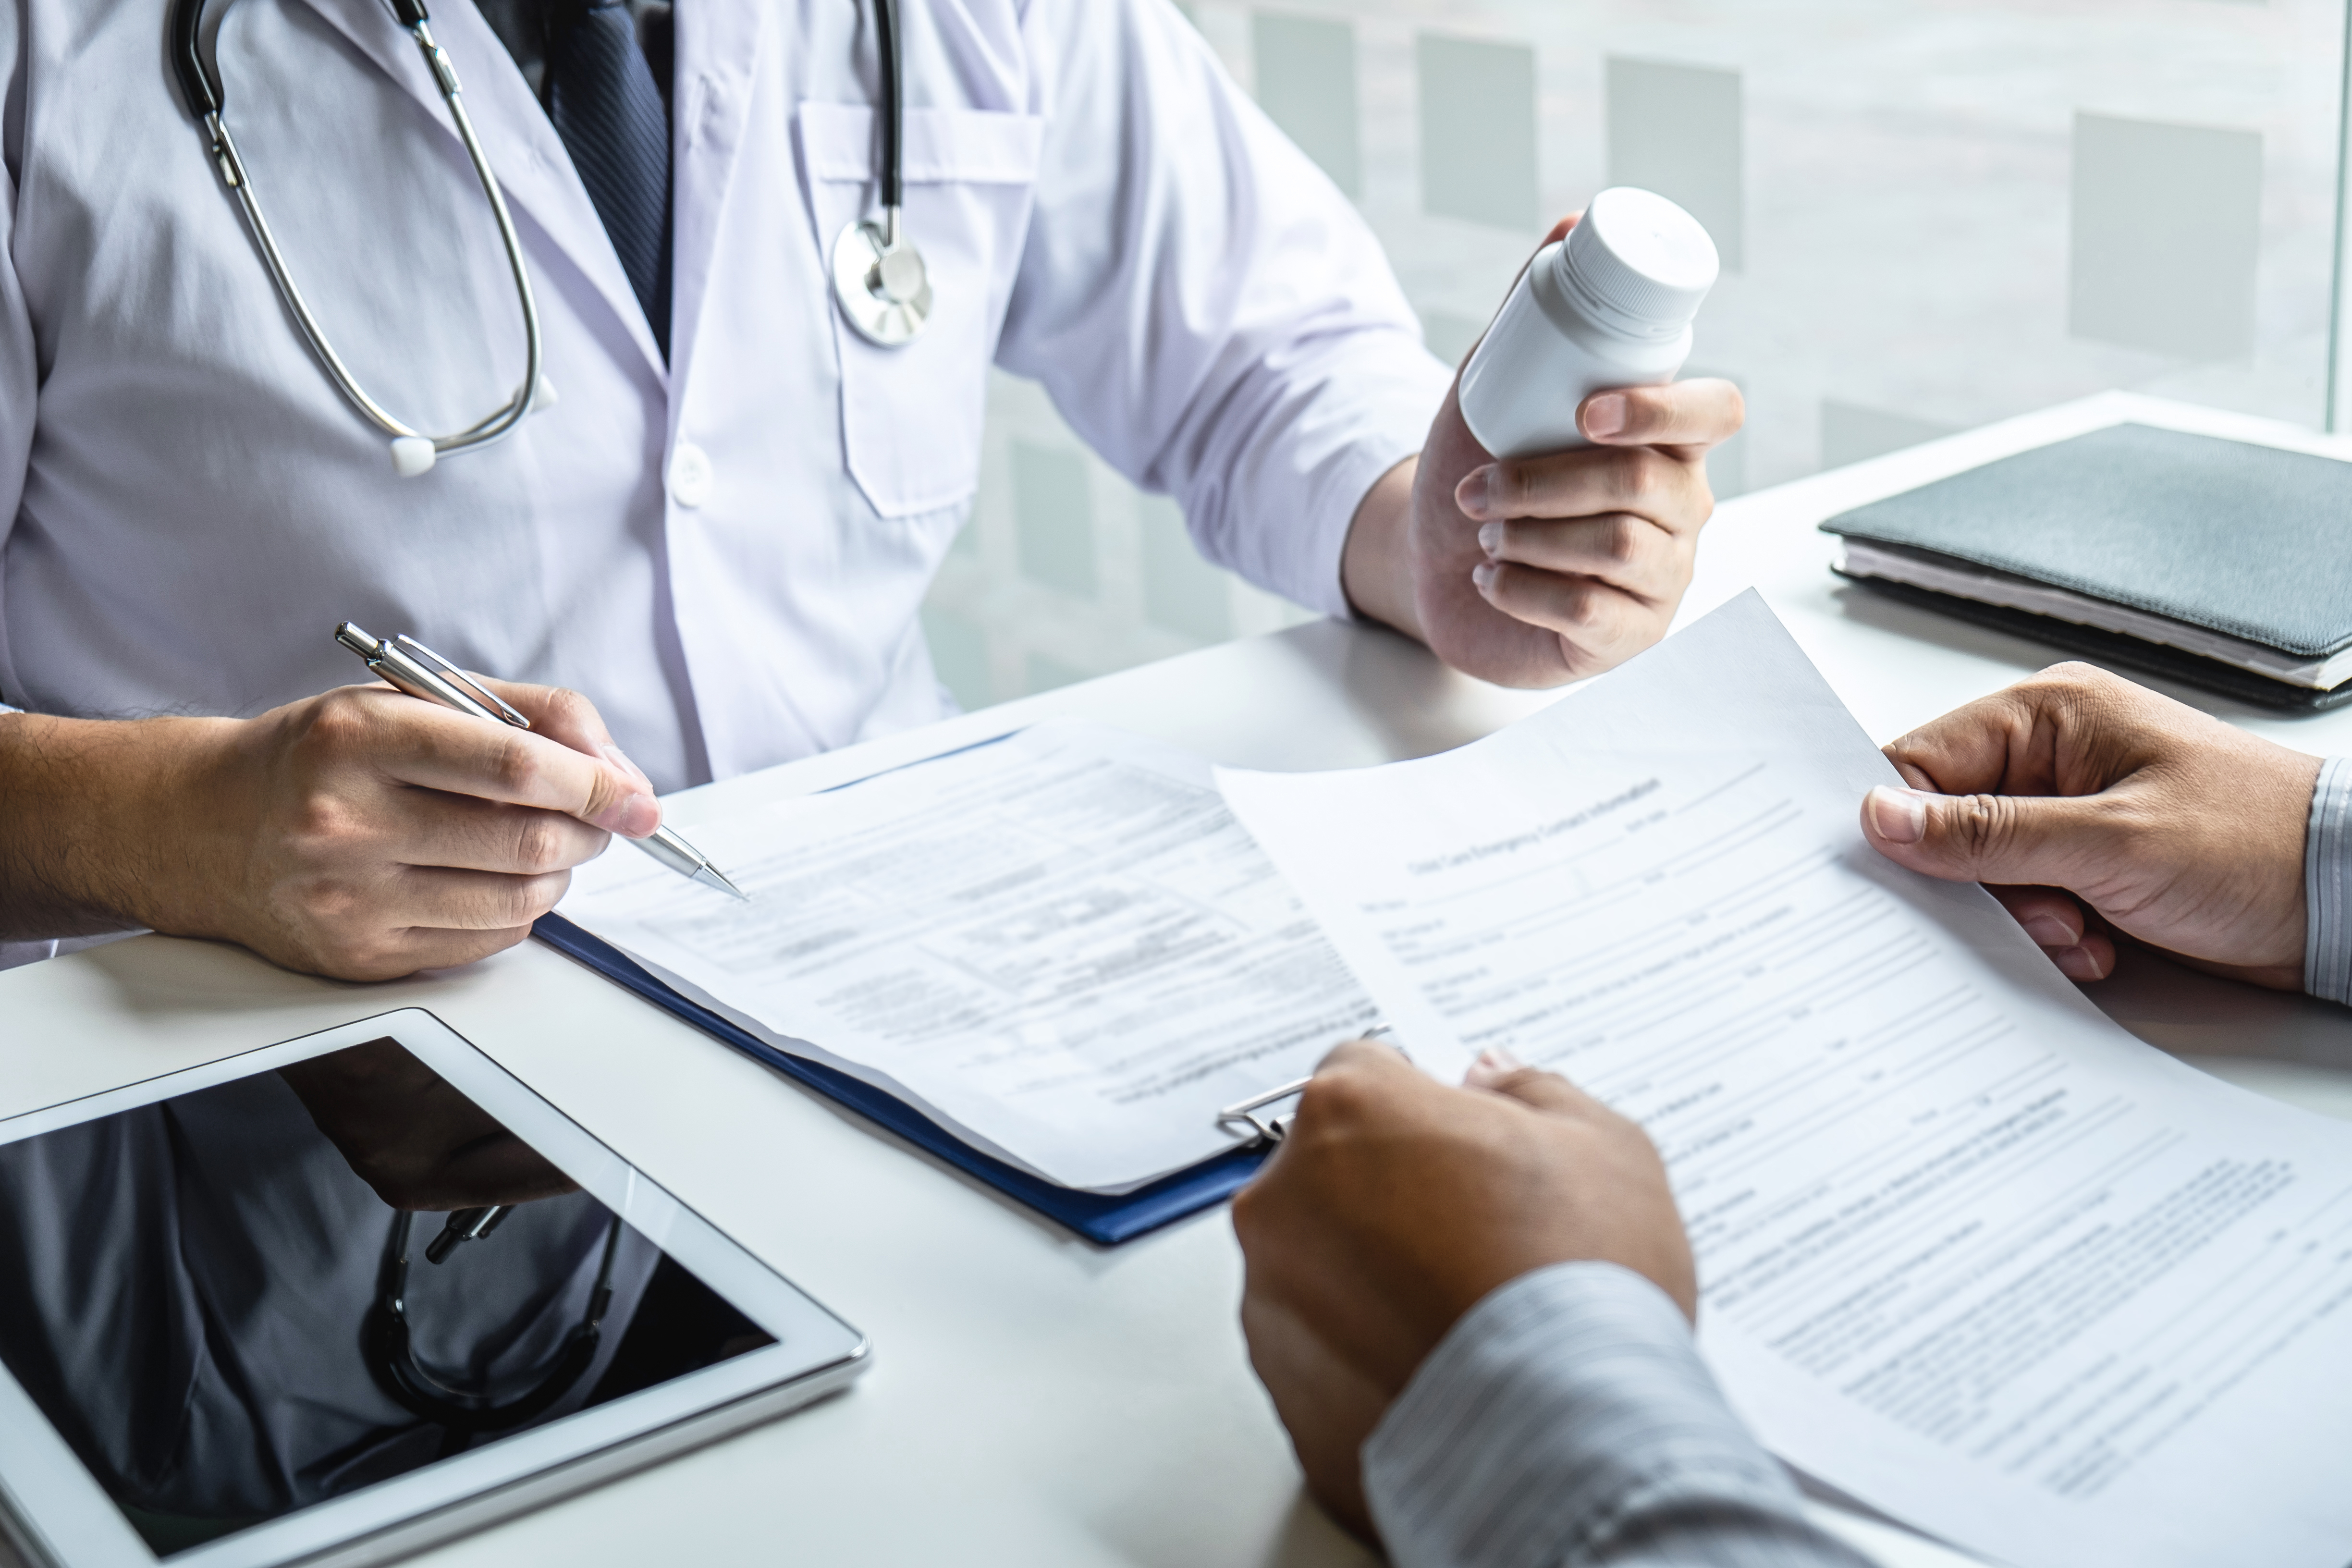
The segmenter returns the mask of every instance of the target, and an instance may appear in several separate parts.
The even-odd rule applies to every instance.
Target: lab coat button
[[[699,507],[709,496],[714,478],[711,463],[706,452],[691,442],[680,442],[675,448],[669,468],[668,483],[672,497],[678,505],[688,508]]]

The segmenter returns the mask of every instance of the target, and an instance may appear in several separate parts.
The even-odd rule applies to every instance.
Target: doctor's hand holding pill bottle
[[[1698,533],[1714,509],[1704,459],[1741,427],[1745,408],[1738,388],[1724,380],[1672,381],[1691,350],[1691,321],[1719,272],[1716,249],[1702,227],[1676,205],[1648,192],[1622,186],[1600,193],[1587,211],[1555,226],[1462,369],[1419,457],[1390,471],[1365,500],[1349,540],[1343,579],[1357,609],[1416,636],[1458,668],[1507,685],[1548,686],[1602,672],[1663,637],[1691,577]]]
[[[233,940],[289,968],[352,980],[383,979],[470,962],[520,942],[567,889],[570,868],[602,853],[614,832],[642,838],[659,826],[660,810],[646,775],[616,747],[593,703],[559,688],[482,681],[531,721],[530,731],[482,721],[379,685],[341,687],[247,719],[171,718],[96,723],[16,714],[38,751],[79,752],[75,767],[0,770],[0,798],[45,830],[13,842],[5,926],[55,934],[120,928],[124,919],[176,934]],[[39,798],[48,781],[79,780],[66,798]],[[90,924],[93,909],[114,916]]]

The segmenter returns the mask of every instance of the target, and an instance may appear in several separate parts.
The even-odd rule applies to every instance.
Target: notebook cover
[[[2308,661],[2352,647],[2352,462],[2126,423],[2016,455],[1842,514],[1820,525],[1823,531],[1880,543],[1929,551],[2242,638]],[[2163,672],[2193,679],[2178,666]]]
[[[543,942],[751,1058],[815,1089],[1098,1245],[1114,1246],[1224,1200],[1249,1180],[1265,1156],[1244,1150],[1223,1154],[1126,1194],[1108,1195],[1066,1189],[974,1150],[895,1097],[847,1074],[776,1049],[730,1021],[674,990],[611,944],[551,912],[537,921],[532,934]]]
[[[1918,606],[2050,645],[2099,665],[2152,674],[2263,708],[2306,712],[2325,710],[2352,700],[2352,681],[2325,691],[2274,680],[2179,649],[2006,606],[1994,605],[1889,580],[1841,572],[1836,574],[1867,589]]]

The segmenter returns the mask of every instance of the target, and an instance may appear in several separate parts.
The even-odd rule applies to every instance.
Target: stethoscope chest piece
[[[918,247],[898,233],[897,213],[891,210],[881,222],[862,219],[845,226],[837,237],[832,252],[833,286],[845,318],[862,337],[881,347],[898,347],[920,333],[930,315],[933,299],[927,268]]]

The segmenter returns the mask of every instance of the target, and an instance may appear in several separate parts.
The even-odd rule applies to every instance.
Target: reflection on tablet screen
[[[196,1545],[772,1343],[773,1340],[394,1040],[385,1038],[0,1147],[0,1358],[159,1556]]]

